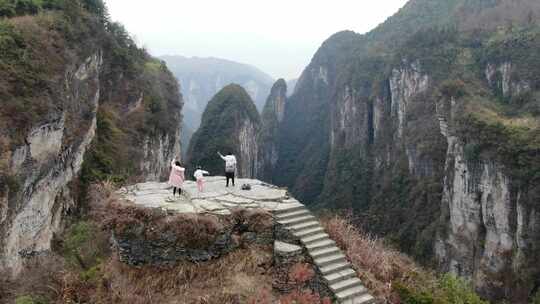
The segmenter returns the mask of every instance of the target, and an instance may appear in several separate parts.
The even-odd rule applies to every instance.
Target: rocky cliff
[[[260,133],[258,136],[258,142],[259,152],[256,166],[257,168],[256,177],[267,182],[271,182],[274,174],[273,169],[276,165],[278,160],[278,142],[280,125],[283,120],[285,110],[285,106],[287,98],[287,84],[282,78],[273,85],[261,115],[262,128]]]
[[[258,154],[258,137],[261,127],[260,117],[253,102],[245,90],[239,85],[233,84],[227,86],[215,95],[209,103],[203,115],[201,126],[195,133],[191,140],[187,157],[188,163],[193,167],[199,165],[215,176],[224,172],[224,163],[217,154],[218,150],[223,154],[231,152],[237,157],[238,162],[237,173],[238,177],[251,178],[256,175]]]
[[[57,2],[54,7],[46,6],[36,8],[41,14],[4,19],[0,24],[2,63],[0,74],[0,95],[2,102],[0,113],[0,269],[14,275],[21,271],[27,258],[44,254],[50,249],[51,241],[80,209],[89,182],[107,179],[120,182],[129,179],[153,180],[162,176],[171,156],[179,153],[179,131],[182,103],[175,80],[161,63],[151,58],[142,50],[138,49],[121,25],[111,23],[106,19],[104,7],[88,1]],[[35,14],[35,12],[18,10],[16,14]]]
[[[2,242],[2,268],[11,268],[15,273],[20,270],[22,259],[48,249],[54,233],[60,229],[64,217],[75,205],[69,184],[75,179],[81,167],[84,155],[95,135],[96,127],[96,113],[100,96],[99,87],[99,75],[102,64],[101,52],[95,54],[80,62],[67,64],[66,76],[64,96],[68,96],[66,104],[88,104],[90,119],[80,121],[81,135],[70,144],[63,143],[73,130],[66,122],[68,116],[75,114],[68,109],[51,114],[50,121],[40,122],[31,128],[24,138],[24,144],[16,146],[4,156],[11,160],[6,172],[9,172],[11,183],[5,186],[2,198],[1,238]]]
[[[290,187],[296,196],[321,208],[351,208],[358,217],[358,224],[370,231],[383,235],[420,260],[471,279],[482,294],[491,299],[509,299],[516,303],[523,303],[538,289],[538,269],[533,261],[538,252],[540,236],[537,217],[539,152],[539,101],[536,96],[539,87],[536,79],[538,36],[537,26],[523,11],[538,9],[537,5],[530,1],[510,4],[499,1],[410,1],[400,12],[366,36],[344,31],[334,35],[322,45],[300,78],[294,93],[287,101],[279,135],[277,170],[282,174],[274,176],[274,181]],[[508,15],[509,24],[501,25],[487,16]],[[478,17],[487,18],[485,24],[476,23]]]

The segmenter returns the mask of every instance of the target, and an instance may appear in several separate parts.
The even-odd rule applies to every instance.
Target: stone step
[[[321,258],[316,259],[314,260],[317,265],[317,266],[322,267],[339,262],[347,262],[345,255],[341,254],[343,253],[340,253]]]
[[[300,204],[291,204],[291,206],[280,208],[279,207],[274,210],[274,214],[280,216],[286,213],[290,213],[301,210],[306,210],[304,205]]]
[[[367,294],[367,290],[363,285],[359,285],[344,290],[340,292],[335,293],[337,299],[341,302],[345,300],[351,299],[361,295]]]
[[[336,246],[336,242],[330,239],[324,239],[324,240],[313,242],[309,244],[306,244],[306,248],[309,250],[314,250],[328,248]]]
[[[323,248],[319,248],[315,250],[308,250],[312,258],[317,259],[315,258],[320,258],[332,255],[333,254],[341,253],[341,251],[338,247],[334,246],[330,246],[332,247]]]
[[[322,232],[317,234],[304,237],[301,238],[301,242],[307,246],[313,243],[325,240],[330,240],[328,234]]]
[[[276,217],[279,220],[286,220],[296,218],[302,216],[310,215],[310,212],[306,209],[305,208],[303,209],[295,210],[293,211],[280,214],[277,214]]]
[[[344,270],[348,268],[350,268],[350,264],[346,261],[342,261],[340,262],[328,265],[323,267],[319,267],[319,269],[323,275],[327,275]]]
[[[357,278],[355,277],[344,280],[340,281],[330,285],[330,289],[335,293],[338,293],[345,290],[355,286],[362,286],[362,282]]]
[[[376,299],[374,297],[367,293],[359,295],[358,295],[351,298],[340,301],[341,304],[371,304],[376,303]]]
[[[279,223],[286,226],[286,227],[302,223],[311,221],[316,219],[313,215],[309,214],[310,215],[306,215],[300,216],[285,220],[278,220],[278,224]]]
[[[310,236],[319,234],[320,233],[324,233],[324,229],[320,226],[318,227],[316,227],[305,229],[298,231],[293,231],[293,234],[298,237],[302,238]]]
[[[287,228],[293,231],[298,231],[305,230],[310,228],[321,227],[319,222],[317,221],[311,221],[303,223],[302,223],[290,226]]]
[[[356,272],[351,268],[350,268],[324,276],[324,278],[330,285],[351,278],[356,277]]]

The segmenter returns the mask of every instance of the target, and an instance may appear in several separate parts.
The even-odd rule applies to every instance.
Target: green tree
[[[22,15],[29,14],[34,15],[38,13],[41,7],[39,2],[35,0],[17,0],[15,8],[17,16],[18,15]]]
[[[11,0],[0,0],[0,17],[12,17],[16,15],[16,12],[15,7],[16,9],[15,3]]]
[[[82,0],[83,4],[83,5],[87,10],[96,15],[102,19],[102,21],[107,22],[109,18],[108,16],[108,12],[106,6],[103,1],[104,0]]]

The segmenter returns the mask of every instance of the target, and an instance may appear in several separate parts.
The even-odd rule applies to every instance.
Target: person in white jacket
[[[204,175],[209,175],[209,172],[204,170],[202,170],[201,166],[198,166],[196,171],[194,173],[194,177],[195,177],[199,193],[202,192],[203,192],[204,182]]]
[[[226,183],[226,187],[230,186],[229,185],[229,180],[232,180],[232,185],[234,188],[235,184],[235,174],[237,165],[237,161],[235,156],[231,153],[227,153],[227,155],[223,156],[219,151],[218,154],[225,162],[225,169]]]

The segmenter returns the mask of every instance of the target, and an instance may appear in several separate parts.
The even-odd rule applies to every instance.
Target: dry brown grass
[[[159,239],[164,232],[174,232],[175,237],[178,241],[178,245],[195,249],[200,248],[206,248],[215,241],[218,236],[224,231],[225,227],[232,224],[226,218],[222,218],[212,215],[186,214],[169,215],[164,211],[158,209],[140,208],[122,200],[113,192],[111,182],[91,186],[89,193],[90,214],[92,219],[99,223],[104,229],[114,231],[118,236],[133,234],[141,234],[140,229],[142,229],[143,236],[148,240]]]
[[[199,304],[208,303],[246,303],[257,299],[274,301],[277,296],[271,293],[272,279],[272,248],[268,246],[249,246],[234,251],[218,259],[198,264],[187,262],[181,263],[176,266],[148,266],[134,267],[121,263],[114,254],[95,267],[84,272],[71,270],[61,275],[60,294],[56,303],[127,303],[132,304],[165,303]],[[271,221],[271,216],[263,212],[237,210],[230,219],[206,215],[184,215],[168,216],[163,212],[135,207],[119,199],[112,183],[102,183],[91,186],[88,191],[89,205],[89,218],[105,230],[127,231],[134,225],[151,226],[157,238],[161,231],[173,231],[183,239],[191,240],[190,245],[202,245],[222,230],[224,225],[233,225],[239,221],[252,229],[266,229]]]
[[[8,303],[12,303],[17,296],[24,295],[41,296],[51,303],[91,303],[148,304],[152,303],[175,304],[235,304],[240,303],[261,304],[280,303],[277,301],[298,300],[304,301],[299,303],[316,303],[306,301],[319,296],[299,285],[297,294],[282,295],[272,290],[275,273],[273,266],[271,246],[247,245],[220,258],[199,264],[186,262],[173,266],[129,266],[119,261],[115,253],[104,251],[100,258],[82,268],[67,262],[67,257],[56,256],[47,258],[47,264],[40,262],[29,268],[29,274],[25,280],[28,284],[21,282],[0,282],[1,286],[8,286],[4,290],[0,286],[0,296],[4,299],[9,298]],[[138,210],[122,201],[114,194],[114,187],[110,182],[89,187],[89,213],[85,223],[102,228],[102,232],[94,234],[107,236],[111,229],[116,227],[118,219],[133,217],[146,224],[150,223],[156,227],[162,224],[161,220],[168,217],[164,214],[142,209]],[[240,223],[249,229],[264,231],[271,227],[271,215],[258,211],[237,210],[230,218],[228,224],[236,225]],[[193,215],[180,220],[192,220],[203,226],[214,226]],[[180,227],[162,226],[163,229],[176,229]],[[303,268],[296,272],[305,273]],[[190,229],[189,233],[198,233]],[[127,220],[121,224],[128,225]],[[64,241],[70,239],[65,235]],[[199,237],[195,234],[190,238]],[[96,242],[95,238],[89,242]],[[86,248],[84,243],[81,248]]]
[[[120,303],[139,304],[162,303],[187,303],[191,304],[208,303],[245,303],[248,299],[253,297],[265,286],[271,286],[271,276],[270,272],[271,258],[271,247],[251,247],[250,248],[236,251],[220,259],[201,264],[184,263],[174,267],[133,267],[125,265],[113,257],[103,264],[98,277],[91,285],[72,275],[67,275],[64,289],[63,301],[99,303]]]
[[[300,304],[331,303],[328,298],[321,299],[318,293],[310,289],[307,283],[314,278],[314,272],[311,265],[305,264],[294,265],[284,273],[288,279],[290,286],[290,291],[284,294],[272,289],[277,273],[273,265],[272,246],[250,245],[236,250],[220,258],[199,264],[187,262],[182,262],[175,266],[130,266],[119,261],[116,255],[105,249],[99,259],[81,259],[91,261],[84,267],[69,262],[68,257],[52,256],[40,259],[28,267],[28,273],[23,280],[15,282],[0,282],[0,296],[4,299],[9,299],[7,303],[13,303],[17,296],[28,295],[45,299],[51,303],[89,303],[148,304],[152,303],[173,304],[269,304],[273,303],[292,304]],[[135,211],[117,198],[112,185],[108,183],[90,186],[90,212],[86,224],[96,226],[102,225],[103,232],[94,232],[96,238],[80,245],[84,249],[88,242],[95,243],[97,238],[104,239],[115,226],[111,222],[112,218],[134,216],[140,221],[149,221],[158,226],[161,219],[166,216],[159,213]],[[266,232],[271,225],[271,216],[267,213],[255,210],[236,210],[228,221],[234,225],[242,224],[250,230]],[[202,226],[213,225],[204,223],[194,215],[190,218]],[[65,235],[64,242],[70,238]],[[157,218],[158,224],[152,222]],[[168,226],[161,228],[174,229]]]
[[[11,280],[3,276],[0,279],[0,303],[14,303],[16,298],[21,295],[30,295],[44,299],[54,299],[59,298],[62,292],[63,281],[63,277],[65,273],[65,264],[62,258],[54,254],[48,254],[34,257],[25,261],[24,269],[18,280]]]
[[[394,249],[386,247],[381,240],[364,232],[352,225],[350,221],[344,218],[337,216],[327,218],[323,218],[322,223],[329,235],[345,253],[363,282],[373,293],[376,297],[387,300],[391,300],[394,296],[393,294],[392,283],[397,282],[408,284],[422,284],[421,280],[426,279],[435,278],[429,274],[415,263],[412,259]]]

